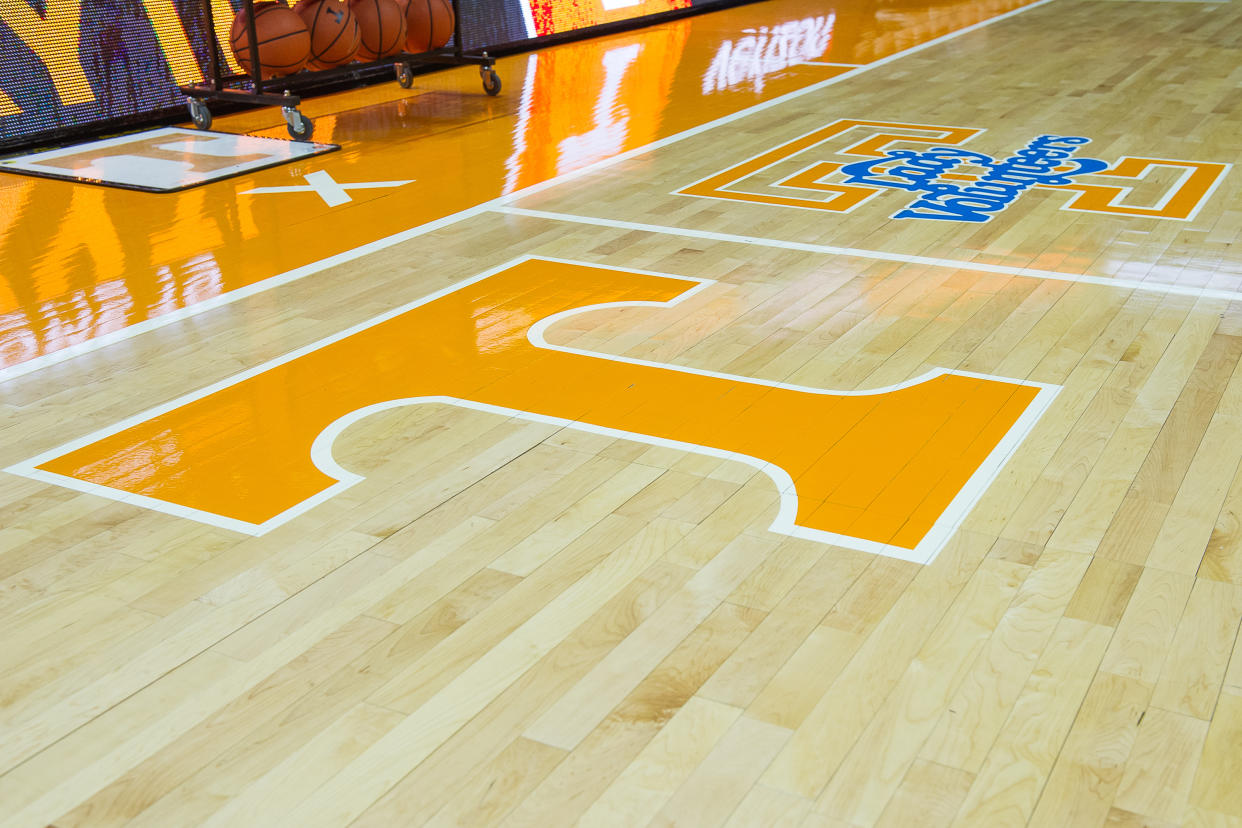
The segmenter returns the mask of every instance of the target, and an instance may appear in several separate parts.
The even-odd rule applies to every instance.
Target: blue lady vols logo
[[[1108,168],[1108,162],[1089,158],[1070,158],[1078,147],[1091,141],[1086,137],[1041,135],[1011,156],[999,161],[990,156],[950,146],[937,146],[924,151],[887,150],[882,158],[864,160],[840,167],[848,183],[890,189],[899,189],[923,195],[920,199],[891,217],[976,222],[985,222],[1014,202],[1023,192],[1035,185],[1067,185],[1075,176],[1100,172]],[[972,182],[947,181],[942,176],[961,166],[982,167],[987,171]]]

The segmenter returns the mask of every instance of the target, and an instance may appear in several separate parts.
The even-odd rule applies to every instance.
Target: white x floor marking
[[[351,196],[345,191],[356,189],[368,189],[397,187],[413,182],[413,180],[382,181],[341,184],[334,180],[327,171],[316,171],[303,176],[308,183],[304,185],[262,187],[244,191],[240,194],[255,194],[305,192],[315,192],[331,207],[352,201]]]

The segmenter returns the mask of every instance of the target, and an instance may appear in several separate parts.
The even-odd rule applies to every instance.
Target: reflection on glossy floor
[[[155,200],[141,194],[0,176],[4,220],[0,237],[0,371],[309,264],[524,188],[849,70],[849,66],[808,65],[806,61],[865,63],[1023,4],[1017,0],[991,0],[888,12],[786,2],[778,13],[749,7],[684,20],[652,30],[600,39],[500,61],[508,94],[492,99],[481,93],[476,72],[465,69],[420,78],[413,94],[394,85],[308,102],[318,141],[342,143],[344,151],[320,162],[288,166]],[[315,194],[237,197],[256,187],[301,184],[310,170],[325,170],[339,183],[413,178],[417,184],[396,189],[355,191],[347,210],[336,209]],[[283,120],[272,109],[218,120],[215,129],[284,136]],[[65,216],[49,229],[47,216]]]
[[[837,5],[775,0],[500,61],[507,91],[488,99],[472,72],[457,70],[313,101],[318,138],[343,150],[165,197],[3,175],[0,253],[0,826],[298,825],[1073,826],[1242,825],[1242,640],[1242,205],[1232,165],[1242,148],[1242,8],[1230,3],[1077,0]],[[270,110],[220,118],[220,128],[279,135]],[[411,180],[402,186],[350,190],[354,182]]]

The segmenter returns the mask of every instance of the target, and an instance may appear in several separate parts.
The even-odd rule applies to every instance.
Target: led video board
[[[475,49],[493,45],[514,43],[687,8],[694,6],[711,5],[711,0],[696,2],[689,0],[477,0],[473,2],[462,0],[470,3],[463,22],[463,39],[467,48]]]
[[[42,137],[102,122],[122,122],[181,107],[185,100],[176,87],[201,80],[209,70],[208,2],[218,39],[227,44],[228,30],[241,0],[3,0],[0,4],[0,148],[35,143]],[[720,3],[724,0],[461,0],[463,43],[468,50],[487,49],[689,7]],[[226,48],[219,57],[232,72],[239,69]]]

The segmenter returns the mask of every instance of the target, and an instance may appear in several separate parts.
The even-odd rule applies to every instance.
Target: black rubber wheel
[[[411,68],[406,64],[395,64],[395,72],[397,81],[402,88],[410,89],[413,84],[413,74]]]
[[[293,122],[287,124],[288,132],[295,140],[304,141],[309,141],[313,133],[313,122],[304,115],[299,112],[295,112]]]
[[[493,70],[489,68],[483,71],[482,76],[483,90],[490,96],[497,96],[501,90],[502,84],[499,75]]]
[[[188,98],[187,103],[192,121],[197,129],[204,130],[209,130],[212,124],[212,117],[209,108],[201,100],[194,98]]]

